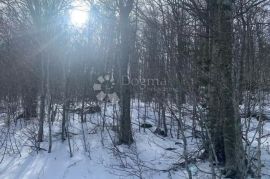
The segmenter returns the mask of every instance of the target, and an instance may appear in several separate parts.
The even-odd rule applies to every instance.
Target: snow
[[[62,142],[60,133],[61,125],[61,121],[55,121],[52,130],[53,137],[52,152],[50,153],[44,150],[37,152],[33,150],[30,138],[26,138],[36,129],[37,121],[26,122],[22,121],[16,126],[12,126],[10,138],[16,145],[7,144],[8,149],[14,148],[13,152],[6,153],[5,157],[0,165],[0,179],[7,179],[85,179],[124,179],[143,178],[148,179],[183,178],[187,178],[187,173],[185,169],[174,164],[183,162],[183,147],[182,140],[174,138],[158,136],[153,132],[155,128],[143,129],[139,132],[138,112],[136,108],[138,104],[134,103],[132,112],[133,126],[133,131],[135,143],[130,146],[121,145],[117,145],[117,137],[116,133],[112,131],[110,125],[112,121],[110,117],[113,108],[109,106],[106,112],[106,128],[102,132],[102,116],[95,114],[87,115],[87,123],[84,124],[84,131],[86,135],[86,151],[84,145],[81,125],[78,114],[70,114],[70,118],[71,146],[73,153],[73,157],[70,157],[68,145],[68,140]],[[211,178],[211,169],[208,162],[204,161],[197,161],[196,164],[190,164],[189,167],[192,171],[194,178],[206,179]],[[269,140],[266,136],[263,140],[262,161],[265,167],[263,167],[263,173],[267,174],[270,167],[270,159]],[[199,139],[188,137],[188,150],[191,157],[197,156],[199,147],[201,143]],[[147,123],[154,124],[155,113],[151,105],[148,109],[148,114]],[[48,127],[46,122],[45,127],[45,141],[41,144],[41,148],[48,150]],[[270,123],[265,121],[264,128],[264,134],[270,134]],[[141,104],[140,115],[143,119],[144,104]],[[253,118],[252,129],[256,128],[258,122]],[[250,139],[256,134],[253,130],[248,134]],[[186,130],[186,136],[191,136],[190,131]],[[8,131],[1,130],[1,136]],[[257,145],[254,141],[251,146],[255,147]],[[2,147],[0,151],[2,155],[4,151]],[[175,148],[175,150],[165,150],[169,148]],[[266,175],[261,178],[270,178]],[[0,128],[5,129],[4,124]],[[188,117],[186,117],[186,121],[188,124]],[[187,105],[186,109],[191,109]],[[144,122],[141,118],[140,123]]]

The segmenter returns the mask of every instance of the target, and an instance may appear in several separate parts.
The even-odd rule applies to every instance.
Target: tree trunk
[[[130,62],[129,55],[130,48],[129,37],[129,15],[133,7],[133,0],[120,0],[119,2],[120,14],[120,24],[121,46],[121,56],[120,60],[121,68],[121,76],[124,80],[123,84],[121,84],[121,92],[120,105],[121,109],[120,134],[120,143],[127,144],[131,144],[133,141],[131,126],[130,105],[130,86],[128,80],[129,72],[128,74],[129,60]]]
[[[38,138],[38,142],[42,142],[43,140],[43,136],[44,130],[43,128],[45,116],[45,103],[47,91],[47,74],[48,62],[49,58],[47,56],[46,59],[42,58],[42,68],[41,66],[42,74],[41,89],[40,106],[40,116],[39,121]]]
[[[221,76],[216,82],[216,86],[215,90],[221,90],[216,97],[211,96],[213,105],[217,101],[219,101],[219,108],[213,106],[213,108],[221,111],[214,111],[213,114],[220,114],[216,120],[219,119],[218,121],[213,123],[218,124],[213,126],[220,131],[222,131],[222,125],[223,127],[223,143],[222,140],[222,134],[221,132],[218,138],[221,145],[224,144],[225,160],[225,165],[226,177],[239,178],[244,178],[244,163],[245,159],[244,154],[242,143],[242,137],[240,123],[239,118],[236,116],[237,112],[234,108],[235,102],[234,98],[235,98],[233,83],[232,78],[232,62],[233,58],[232,49],[233,39],[232,20],[232,16],[233,0],[228,0],[224,1],[219,1],[221,2],[212,1],[213,14],[215,14],[213,27],[213,31],[212,65],[212,69],[213,67],[215,72],[213,75]],[[212,91],[211,95],[214,95],[214,91]],[[220,151],[216,151],[218,155]]]

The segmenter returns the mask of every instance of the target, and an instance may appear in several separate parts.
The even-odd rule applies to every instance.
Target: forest
[[[7,179],[171,179],[230,179],[270,179],[270,0],[0,0],[0,179]]]

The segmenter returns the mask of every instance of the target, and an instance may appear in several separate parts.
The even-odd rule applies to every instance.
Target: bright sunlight
[[[73,7],[70,11],[70,20],[72,25],[78,28],[80,28],[84,27],[87,23],[89,19],[89,5],[86,3],[78,0],[73,3]]]

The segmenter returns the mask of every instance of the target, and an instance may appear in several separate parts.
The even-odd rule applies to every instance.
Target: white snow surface
[[[138,111],[136,110],[137,104],[133,103],[132,120],[133,133],[135,141],[131,146],[121,145],[117,145],[117,134],[110,128],[112,122],[111,115],[112,108],[110,106],[106,112],[106,128],[102,133],[102,118],[99,114],[87,115],[87,121],[84,125],[84,129],[86,140],[86,144],[84,145],[81,125],[78,114],[69,114],[70,120],[69,128],[73,157],[70,157],[68,144],[68,140],[62,142],[61,137],[61,116],[59,115],[53,125],[52,131],[53,141],[51,154],[47,152],[48,146],[48,124],[45,122],[45,131],[44,142],[41,143],[41,148],[45,149],[37,152],[33,150],[31,140],[28,135],[37,129],[37,120],[29,121],[19,121],[16,126],[12,126],[10,130],[11,134],[7,137],[13,142],[1,143],[0,157],[4,157],[0,164],[0,179],[127,179],[139,178],[148,179],[171,179],[188,178],[185,168],[178,167],[176,170],[168,170],[174,167],[176,163],[183,162],[183,146],[181,137],[178,139],[169,136],[165,138],[154,134],[155,127],[148,129],[139,131]],[[208,162],[204,161],[197,161],[195,165],[190,166],[194,178],[206,179],[211,178],[211,169]],[[270,165],[270,160],[269,139],[266,137],[263,142],[262,159],[264,165],[263,170],[265,174],[269,173]],[[200,139],[193,138],[188,130],[186,134],[188,141],[188,150],[190,157],[194,157],[198,155],[198,149],[201,144]],[[152,108],[148,108],[148,118],[145,120],[149,123],[154,124],[154,119],[157,115]],[[270,134],[270,122],[265,122],[265,128],[264,135]],[[7,132],[3,123],[1,126],[1,141]],[[141,104],[140,116],[141,124],[143,121],[144,104]],[[170,151],[165,148],[175,148],[175,150]],[[261,178],[270,178],[267,174]],[[175,128],[171,133],[176,133]],[[186,119],[188,124],[188,116]],[[254,127],[258,124],[254,123]]]

